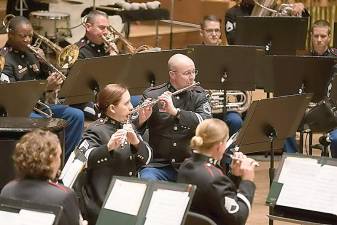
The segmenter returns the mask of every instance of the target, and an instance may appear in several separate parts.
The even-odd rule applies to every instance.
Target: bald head
[[[171,57],[170,58],[168,62],[168,67],[170,71],[175,71],[180,67],[185,65],[186,64],[191,64],[191,62],[194,66],[194,63],[192,59],[185,55],[181,54],[176,54]]]
[[[194,81],[196,73],[195,66],[193,60],[187,56],[182,54],[175,54],[169,59],[168,63],[170,82],[176,89],[180,89],[190,85],[194,83]]]

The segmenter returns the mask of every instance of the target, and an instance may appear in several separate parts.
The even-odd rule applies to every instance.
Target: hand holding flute
[[[122,129],[118,129],[111,137],[107,145],[109,151],[120,149],[121,147],[125,145],[125,142],[130,143],[130,144],[135,146],[139,144],[140,141],[139,140],[131,124],[129,123],[125,123],[127,124],[124,124]]]
[[[257,162],[253,159],[247,157],[247,156],[240,152],[235,152],[233,156],[232,157],[233,160],[232,161],[231,168],[232,174],[236,176],[240,176],[242,179],[243,180],[247,180],[254,181],[255,173],[254,171],[256,166],[259,166],[258,162]]]

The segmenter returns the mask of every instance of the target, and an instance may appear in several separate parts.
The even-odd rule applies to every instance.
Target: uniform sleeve
[[[79,148],[82,152],[84,152],[86,157],[88,160],[87,164],[87,168],[90,169],[96,166],[97,166],[97,162],[100,161],[100,166],[101,165],[105,165],[103,164],[108,163],[108,159],[114,156],[112,151],[112,155],[107,147],[106,143],[102,143],[100,139],[99,133],[95,130],[89,128],[83,135],[83,139],[80,143]],[[105,160],[101,161],[101,159],[107,159],[107,160]]]
[[[225,176],[221,176],[214,180],[211,185],[211,191],[214,195],[213,197],[215,201],[219,201],[219,209],[221,209],[221,212],[219,212],[222,216],[227,225],[245,225],[246,221],[251,210],[251,204],[252,204],[255,191],[255,185],[253,182],[244,180],[240,183],[238,191],[236,191],[235,185],[231,182],[229,178]]]
[[[136,156],[136,165],[138,169],[143,166],[148,164],[152,159],[153,156],[152,149],[147,142],[146,142],[142,139],[141,135],[138,135],[140,142],[137,148],[131,145],[131,152],[135,154]]]
[[[212,118],[211,109],[210,104],[206,95],[204,92],[199,92],[196,96],[197,99],[194,108],[196,109],[193,111],[189,111],[182,109],[181,108],[178,116],[177,114],[177,118],[181,124],[188,127],[192,129],[195,129],[199,123],[206,119]]]
[[[226,37],[227,38],[227,42],[230,46],[231,45],[235,44],[235,39],[236,21],[236,17],[233,13],[231,9],[230,10],[229,9],[225,15],[224,25]]]
[[[8,82],[6,83],[15,82],[16,80],[14,66],[14,64],[10,63],[11,60],[7,57],[5,58],[6,62],[2,71],[0,79],[1,82]]]

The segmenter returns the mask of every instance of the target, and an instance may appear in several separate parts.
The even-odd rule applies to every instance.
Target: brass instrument
[[[252,95],[250,91],[248,91],[230,90],[226,91],[226,100],[225,98],[224,91],[222,90],[209,90],[209,96],[212,112],[213,113],[223,113],[224,102],[226,102],[226,110],[229,111],[235,111],[239,113],[243,113],[243,112],[247,111],[252,101]]]
[[[113,42],[115,42],[118,38],[121,42],[122,41],[126,48],[129,53],[134,54],[141,52],[146,51],[153,48],[147,45],[143,45],[137,48],[134,47],[121,33],[116,30],[113,26],[109,25],[107,29],[108,29],[109,32],[108,35],[104,36],[104,34],[102,37],[104,41],[107,45],[111,45],[111,39],[107,38],[113,36],[114,38]]]
[[[276,7],[276,1],[274,0],[254,0],[255,5],[251,14],[251,16],[255,16],[259,17],[266,16],[293,16],[293,4],[282,4]],[[272,8],[276,8],[276,10],[274,9]]]
[[[36,43],[35,41],[34,47],[39,47],[43,41],[43,43],[44,43],[56,53],[57,63],[57,65],[61,68],[68,68],[72,65],[74,64],[78,57],[79,53],[79,48],[76,44],[69,45],[64,48],[61,47],[51,41],[47,38],[41,35],[34,31],[34,34],[37,38]]]
[[[28,43],[27,48],[37,57],[41,60],[55,72],[59,75],[60,75],[63,80],[63,82],[66,78],[66,76],[52,64],[45,59],[44,55],[40,54],[38,50],[33,46],[29,44]],[[59,89],[52,92],[46,92],[45,97],[45,102],[49,104],[56,104],[59,102],[58,97],[58,95]]]

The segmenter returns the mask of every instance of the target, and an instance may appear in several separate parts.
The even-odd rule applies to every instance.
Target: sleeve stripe
[[[88,160],[90,154],[94,148],[89,148],[91,149],[86,150],[85,155],[85,156]]]
[[[239,193],[237,193],[237,197],[241,199],[247,206],[249,211],[249,215],[251,211],[251,206],[250,202],[243,194]]]
[[[200,124],[203,120],[202,116],[197,113],[194,114],[197,116],[199,122]]]
[[[152,157],[152,152],[150,147],[147,142],[144,142],[147,150],[148,150],[148,158],[146,162],[145,161],[145,165],[149,164],[150,161]],[[138,135],[138,137],[142,142],[143,140],[143,139],[141,135]]]

